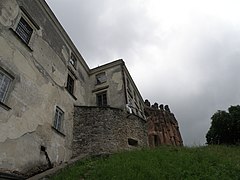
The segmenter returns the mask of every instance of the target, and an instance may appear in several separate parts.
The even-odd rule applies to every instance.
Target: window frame
[[[15,31],[15,32],[20,39],[27,45],[29,45],[29,43],[33,35],[34,29],[29,22],[24,16],[21,16],[16,26]]]
[[[98,107],[107,107],[108,105],[107,91],[102,91],[104,92],[97,93],[96,96],[96,103]]]
[[[9,90],[11,86],[13,79],[13,78],[6,73],[0,69],[0,74],[2,74],[2,78],[3,77],[1,81],[0,79],[0,91],[1,93],[3,82],[4,84],[4,80],[7,78],[9,82],[7,84],[5,88],[4,90],[3,88],[3,95],[4,96],[0,97],[0,102],[5,103],[6,101],[7,95],[8,97]]]
[[[33,40],[37,32],[37,30],[40,30],[40,27],[38,25],[30,15],[25,9],[23,6],[20,6],[20,12],[15,24],[14,24],[11,28],[15,34],[21,41],[22,42],[32,51],[33,51],[32,46],[33,48],[32,42],[33,44]],[[21,20],[22,18],[28,25],[32,30],[32,32],[30,36],[29,35],[29,40],[27,41],[24,40],[18,32],[17,34],[17,28]]]
[[[96,85],[99,85],[104,83],[108,81],[107,80],[106,72],[103,72],[96,74],[95,79],[96,77]]]
[[[64,130],[64,114],[65,114],[63,110],[58,106],[56,106],[54,115],[53,128],[59,132],[63,134]]]
[[[75,84],[75,80],[71,74],[69,72],[68,74],[66,88],[68,92],[72,95],[74,95]]]
[[[69,70],[68,73],[65,85],[66,85],[65,88],[67,91],[71,96],[74,100],[78,100],[77,99],[74,94],[75,92],[76,87],[74,86],[76,86],[76,82],[77,78],[75,74],[73,73],[71,69],[67,69]],[[69,85],[70,81],[74,82],[71,84],[70,83]]]
[[[0,106],[7,110],[8,110],[12,109],[6,105],[6,103],[8,99],[8,97],[10,93],[14,79],[14,76],[13,76],[7,72],[7,71],[0,67],[0,73],[3,74],[3,77],[7,77],[10,80],[8,84],[7,85],[7,86],[4,91],[5,91],[3,96],[2,97],[0,101]],[[0,83],[1,85],[3,82],[3,79]],[[0,88],[1,86],[0,84]]]

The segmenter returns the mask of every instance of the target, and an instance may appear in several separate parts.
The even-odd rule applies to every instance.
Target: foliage
[[[141,180],[150,179],[217,179],[240,179],[240,149],[236,147],[216,146],[208,146],[206,147],[190,148],[178,147],[180,148],[172,147],[161,147],[157,149],[149,149],[126,152],[112,155],[107,158],[93,158],[82,161],[80,161],[73,166],[63,170],[63,171],[51,178],[52,180],[83,179],[96,179],[100,180],[117,179],[124,179],[128,180],[137,179]]]
[[[207,142],[207,144],[228,144],[235,145],[240,143],[240,106],[238,105],[236,106],[232,106],[228,108],[228,112],[224,111],[218,111],[210,118],[212,119],[211,126],[206,136]]]

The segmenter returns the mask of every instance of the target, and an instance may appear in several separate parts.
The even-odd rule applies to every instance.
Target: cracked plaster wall
[[[0,169],[15,170],[24,173],[28,172],[33,168],[42,164],[47,164],[46,158],[40,150],[41,144],[46,147],[51,161],[56,164],[66,161],[70,158],[72,153],[71,149],[73,120],[73,112],[74,104],[79,105],[85,105],[87,100],[85,89],[89,89],[84,81],[88,80],[88,75],[85,69],[78,63],[77,77],[75,85],[77,90],[74,94],[78,100],[74,100],[69,93],[65,89],[68,70],[66,65],[70,56],[70,47],[55,29],[46,14],[39,6],[38,1],[22,0],[1,0],[0,5],[0,67],[6,71],[14,77],[5,104],[12,109],[6,110],[0,106]],[[27,11],[36,22],[41,29],[34,31],[30,49],[22,42],[11,29],[15,27],[18,20],[22,13],[18,5],[24,6]],[[64,111],[64,123],[63,130],[64,136],[56,132],[52,127],[56,105]]]
[[[94,83],[91,83],[89,88],[93,90],[89,92],[91,93],[89,96],[89,104],[93,106],[96,106],[96,94],[99,93],[106,91],[107,91],[107,95],[108,105],[112,107],[124,109],[126,104],[124,94],[124,87],[123,82],[122,69],[121,65],[117,65],[115,66],[110,68],[99,70],[101,71],[96,72],[90,76],[90,81]],[[97,84],[96,79],[96,75],[103,72],[105,72],[107,79],[107,81],[101,84]]]
[[[37,167],[46,166],[47,162],[43,152],[40,151],[40,145],[45,146],[51,161],[55,166],[70,159],[72,155],[73,125],[73,120],[74,106],[96,106],[96,94],[105,91],[108,93],[108,104],[112,107],[125,109],[126,105],[125,92],[126,94],[126,78],[127,74],[124,74],[123,63],[118,62],[90,70],[86,67],[85,62],[63,30],[59,30],[55,17],[51,17],[51,13],[47,12],[48,7],[43,7],[42,2],[35,0],[0,0],[0,68],[5,70],[14,77],[5,104],[11,108],[9,111],[0,106],[0,171],[5,170],[19,171],[27,175],[36,172]],[[28,45],[24,44],[17,36],[14,30],[23,12],[19,6],[23,7],[39,27],[34,28],[34,32]],[[72,69],[76,78],[74,96],[78,99],[76,100],[65,90],[67,78],[69,72],[69,65],[68,61],[72,52],[77,56],[78,63],[76,70]],[[56,106],[59,106],[64,112],[63,135],[58,133],[52,128]],[[96,75],[101,72],[105,72],[107,77],[107,82],[96,86]],[[128,124],[126,120],[122,128],[129,126],[128,130],[136,126],[136,132],[143,133],[137,127],[143,128],[144,124]],[[146,142],[145,135],[139,135],[143,137],[144,145]],[[129,122],[141,122],[133,120]],[[141,98],[137,97],[139,102]]]

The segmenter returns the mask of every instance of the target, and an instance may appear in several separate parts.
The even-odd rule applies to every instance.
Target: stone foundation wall
[[[120,151],[125,150],[148,146],[147,132],[146,121],[143,119],[119,109],[107,107],[87,107],[79,106],[75,108],[74,120],[73,133],[73,157],[84,154],[93,155],[105,153],[111,153]]]

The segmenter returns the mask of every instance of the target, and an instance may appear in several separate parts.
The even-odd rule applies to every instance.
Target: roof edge
[[[43,9],[47,14],[51,20],[51,21],[58,32],[63,38],[66,44],[67,43],[71,49],[78,58],[80,62],[87,72],[89,73],[90,69],[86,62],[73,42],[66,31],[65,30],[55,15],[45,0],[40,0],[42,1],[37,1],[41,6]]]

